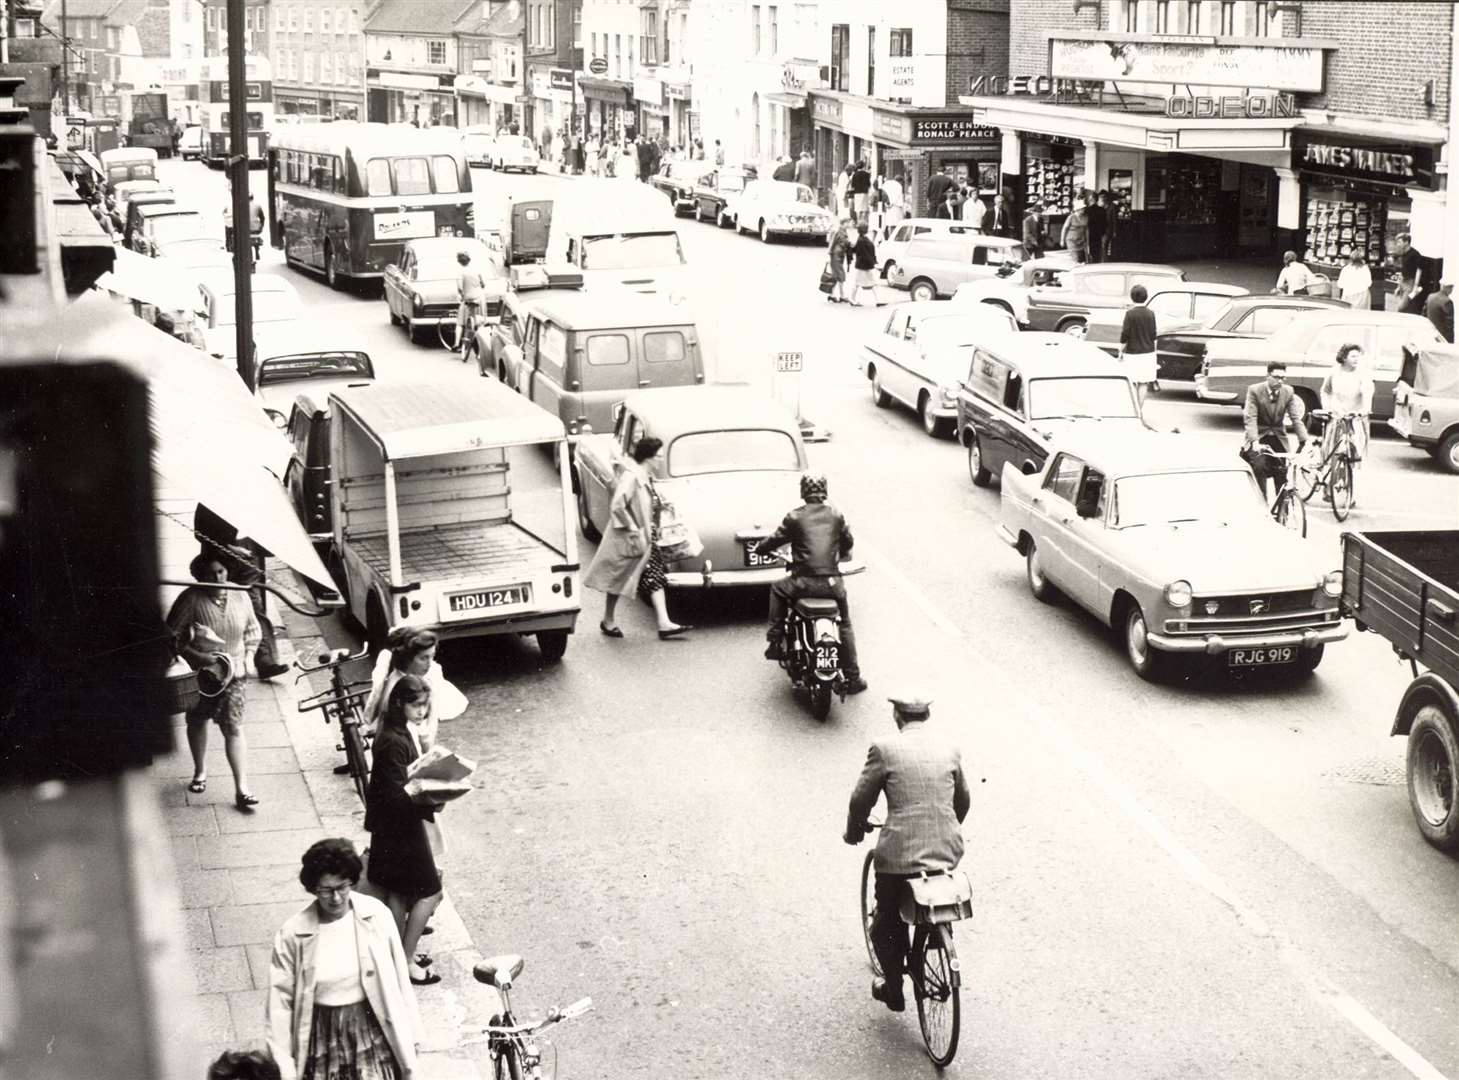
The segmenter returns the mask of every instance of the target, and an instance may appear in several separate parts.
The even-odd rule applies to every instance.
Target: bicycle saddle
[[[506,954],[489,958],[474,965],[473,973],[477,981],[502,989],[509,988],[526,965],[523,956],[512,954]]]

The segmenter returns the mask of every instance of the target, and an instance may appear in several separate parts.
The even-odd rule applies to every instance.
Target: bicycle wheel
[[[1304,537],[1306,536],[1306,523],[1305,506],[1291,487],[1284,487],[1278,496],[1272,511],[1273,518],[1280,524]]]
[[[1346,520],[1353,502],[1354,492],[1354,475],[1351,459],[1345,455],[1340,455],[1333,460],[1327,487],[1329,502],[1335,517],[1340,522]]]
[[[860,904],[863,933],[871,970],[876,977],[881,977],[883,973],[874,949],[871,933],[872,922],[876,914],[874,856],[874,850],[867,853],[862,866]]]
[[[522,1080],[524,1074],[520,1057],[515,1043],[508,1041],[501,1046],[500,1051],[494,1060],[494,1080]]]
[[[1315,462],[1304,455],[1293,460],[1292,466],[1293,474],[1293,483],[1303,503],[1310,499],[1322,483],[1324,462]]]
[[[366,803],[366,796],[369,780],[369,767],[364,748],[358,719],[342,721],[342,731],[345,750],[351,776],[362,805]]]
[[[457,351],[460,335],[460,328],[455,319],[438,321],[437,328],[437,335],[442,347],[449,351]]]
[[[920,1027],[930,1059],[940,1068],[950,1065],[956,1052],[960,1029],[960,974],[949,925],[918,926],[911,957],[914,990]]]

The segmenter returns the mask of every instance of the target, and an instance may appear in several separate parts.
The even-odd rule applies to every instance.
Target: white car
[[[882,329],[863,344],[858,363],[870,381],[873,404],[884,409],[894,400],[917,412],[929,437],[944,437],[953,429],[957,416],[957,398],[963,382],[968,379],[974,348],[1020,333],[1017,325],[1008,313],[988,306],[961,310],[941,301],[916,301],[895,305]]]
[[[236,360],[236,313],[234,280],[231,274],[224,273],[211,276],[199,284],[199,307],[196,313],[205,338],[205,351],[216,358],[231,362]],[[302,306],[296,291],[289,281],[275,274],[257,274],[252,277],[252,319],[255,327],[271,324],[294,322],[302,317]]]
[[[495,139],[492,131],[488,126],[474,125],[463,130],[462,135],[464,154],[468,166],[486,166],[490,159],[490,152]]]
[[[323,400],[335,389],[375,380],[375,372],[371,358],[361,338],[347,327],[283,323],[272,323],[261,326],[255,335],[254,379],[256,396],[261,404],[278,422],[286,419],[291,404],[299,393],[308,392]]]
[[[201,126],[193,125],[185,128],[180,136],[179,145],[179,155],[184,160],[195,160],[201,158],[203,147],[203,131]]]
[[[899,263],[902,255],[913,239],[922,237],[943,238],[948,236],[976,234],[980,232],[972,222],[937,218],[908,218],[899,223],[888,238],[877,245],[877,254],[881,262],[881,277],[886,280],[892,267]]]
[[[517,170],[527,172],[536,173],[540,166],[540,156],[531,138],[525,135],[498,134],[485,149],[487,167],[501,171]]]
[[[1023,261],[1007,275],[961,283],[954,292],[950,301],[956,305],[991,304],[1010,312],[1021,326],[1028,324],[1028,296],[1031,289],[1055,280],[1060,272],[1075,266],[1072,256],[1056,254]]]
[[[834,223],[834,215],[817,204],[815,193],[808,186],[790,181],[758,180],[747,182],[743,191],[730,201],[727,211],[738,232],[755,232],[764,243],[770,243],[778,236],[814,237],[819,240],[825,239]]]

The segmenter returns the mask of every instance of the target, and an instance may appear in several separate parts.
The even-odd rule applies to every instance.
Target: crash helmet
[[[805,501],[825,501],[828,493],[828,484],[824,475],[808,473],[802,476],[800,480],[800,496]]]

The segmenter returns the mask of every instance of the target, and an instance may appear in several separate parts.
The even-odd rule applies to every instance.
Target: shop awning
[[[808,101],[807,93],[778,92],[767,95],[767,101],[792,109],[806,108]]]
[[[114,268],[97,279],[96,286],[122,298],[154,305],[167,312],[192,312],[198,303],[199,296],[194,278],[179,271],[167,260],[149,258],[125,248],[116,248]]]
[[[1302,117],[1176,118],[1160,114],[1081,105],[1057,104],[1010,95],[968,95],[959,97],[960,104],[971,109],[978,123],[1010,131],[1031,132],[1073,138],[1089,142],[1146,150],[1154,153],[1231,154],[1259,164],[1290,166],[1291,130],[1303,123]]]

